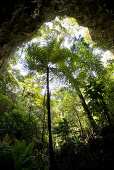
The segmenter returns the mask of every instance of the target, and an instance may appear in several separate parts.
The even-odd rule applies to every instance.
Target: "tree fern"
[[[27,61],[31,69],[35,69],[34,68],[39,72],[40,70],[44,71],[45,74],[46,72],[46,68],[49,63],[58,65],[59,71],[63,73],[67,80],[69,80],[75,89],[76,90],[86,114],[88,115],[88,117],[91,127],[95,128],[96,130],[96,124],[90,112],[83,96],[80,90],[80,82],[78,78],[74,78],[74,74],[73,76],[74,71],[76,71],[76,68],[74,64],[76,56],[77,58],[77,55],[80,60],[80,55],[84,56],[83,55],[83,48],[80,52],[79,50],[78,56],[77,53],[75,56],[75,48],[73,52],[70,50],[64,47],[64,48],[61,46],[64,39],[64,38],[58,40],[55,38],[50,41],[49,41],[47,45],[40,47],[34,47],[38,45],[36,44],[29,46],[28,52]],[[34,67],[32,67],[30,57],[32,57],[33,63],[32,63]],[[35,51],[32,49],[35,48],[39,50]],[[80,41],[79,44],[83,42]],[[39,52],[40,50],[40,54]],[[82,77],[82,74],[81,75]]]

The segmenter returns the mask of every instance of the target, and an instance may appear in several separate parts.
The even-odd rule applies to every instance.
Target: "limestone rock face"
[[[112,52],[114,51],[113,36],[114,25],[113,20],[113,1],[111,0],[55,0],[8,0],[10,1],[2,0],[4,1],[0,1],[0,70],[4,67],[7,62],[8,58],[11,54],[11,53],[17,46],[31,38],[34,34],[41,26],[44,22],[47,22],[52,20],[57,16],[64,16],[64,15],[76,18],[77,22],[82,26],[88,27],[93,41],[97,42],[97,44],[103,48],[111,50]]]

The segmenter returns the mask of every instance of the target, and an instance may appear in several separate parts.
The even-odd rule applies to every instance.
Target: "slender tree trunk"
[[[78,80],[77,80],[72,76],[72,72],[69,70],[67,66],[63,65],[61,69],[64,74],[72,85],[74,86],[75,90],[76,90],[81,102],[86,114],[88,117],[88,119],[93,130],[94,131],[98,130],[97,129],[97,127],[96,123],[93,118],[90,112],[83,96],[78,86],[79,83]]]
[[[47,103],[48,117],[48,124],[49,138],[49,150],[50,164],[50,170],[53,170],[54,164],[54,158],[53,147],[52,140],[51,125],[51,120],[50,105],[50,99],[49,84],[49,68],[47,65]]]
[[[107,108],[107,105],[103,99],[103,98],[102,96],[102,101],[104,108],[105,113],[104,114],[106,119],[110,126],[112,126],[112,122],[110,118],[108,106]]]
[[[43,118],[43,124],[42,137],[42,144],[44,141],[45,129],[45,118],[46,112],[45,108],[46,104],[45,99],[45,95],[44,95],[43,108],[44,113]]]
[[[96,131],[98,127],[97,126],[97,125],[92,116],[89,110],[84,98],[80,90],[81,89],[76,88],[77,93],[81,101],[83,107],[87,116],[88,116],[88,121],[89,119],[90,124],[94,131]]]
[[[74,106],[74,109],[76,113],[78,120],[81,130],[82,135],[84,138],[84,133],[82,125],[79,117],[78,112],[75,108]]]
[[[44,170],[45,168],[45,166],[43,158],[43,153],[44,145],[43,147],[44,142],[44,138],[46,126],[45,123],[46,123],[45,120],[46,110],[45,106],[46,108],[45,96],[44,94],[43,108],[44,113],[43,116],[43,120],[41,121],[43,121],[42,134],[42,142],[41,153],[42,167]]]

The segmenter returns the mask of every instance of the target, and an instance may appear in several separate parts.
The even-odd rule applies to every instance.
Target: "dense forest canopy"
[[[113,129],[114,119],[113,89],[114,91],[113,80],[113,60],[110,56],[107,61],[104,61],[102,55],[103,51],[96,48],[96,44],[92,41],[87,28],[84,35],[83,30],[77,23],[75,19],[67,17],[59,17],[50,23],[45,23],[34,37],[34,39],[18,48],[14,56],[10,59],[7,70],[0,76],[0,117],[0,162],[2,169],[27,169],[37,169],[41,170],[46,169],[73,169],[89,169],[89,156],[91,156],[90,150],[98,144],[91,146],[93,144],[89,140],[90,136],[93,136],[93,139],[103,140],[101,134],[106,127],[111,133]],[[91,169],[102,167],[105,162],[102,162],[104,151],[98,142],[100,148],[95,157],[91,157],[96,161],[96,165],[91,163]],[[21,70],[16,68],[16,64],[20,62],[23,64],[24,68],[23,74],[21,74]],[[89,155],[82,166],[80,156],[85,156],[87,152]],[[97,161],[96,157],[102,157],[101,162]],[[75,161],[76,155],[78,161],[76,166]],[[113,137],[108,145],[112,144]],[[109,168],[109,160],[107,166]]]

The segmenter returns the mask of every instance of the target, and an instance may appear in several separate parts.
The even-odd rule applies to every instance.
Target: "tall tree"
[[[97,129],[97,126],[90,112],[83,96],[80,90],[80,82],[78,78],[74,78],[73,73],[75,71],[76,71],[74,64],[74,53],[66,48],[61,47],[63,40],[60,39],[58,42],[57,39],[53,38],[55,39],[51,39],[46,46],[42,46],[41,48],[38,44],[35,44],[29,45],[28,50],[28,54],[26,58],[26,59],[29,64],[29,68],[34,70],[37,69],[37,71],[44,71],[45,68],[46,70],[47,63],[51,63],[51,65],[56,64],[56,68],[51,67],[50,70],[59,76],[59,72],[62,72],[63,74],[66,78],[73,86],[77,92],[78,95],[81,101],[83,107],[87,115],[92,128],[95,130]],[[66,63],[67,61],[68,59],[70,64]]]
[[[32,49],[30,45],[28,48],[28,55],[30,56],[26,57],[27,61],[29,64],[29,68],[33,70],[37,70],[39,74],[40,72],[41,74],[45,73],[47,74],[47,102],[48,118],[48,123],[49,139],[49,147],[50,163],[50,169],[52,169],[54,165],[54,159],[53,146],[52,139],[51,124],[51,120],[50,103],[50,99],[49,82],[49,74],[51,58],[53,58],[55,47],[54,49],[55,40],[50,42],[49,43],[47,46],[40,47],[35,44],[32,44],[32,48],[33,47]]]
[[[49,83],[49,67],[47,63],[47,103],[48,117],[48,124],[49,138],[49,147],[50,161],[50,170],[52,170],[54,167],[54,159],[53,146],[52,139],[51,124],[51,120],[50,105],[50,98]]]
[[[85,101],[85,98],[84,98],[82,93],[81,92],[79,88],[79,84],[78,86],[79,82],[72,76],[72,72],[70,72],[69,68],[67,66],[63,65],[62,64],[62,68],[61,66],[60,68],[66,77],[73,86],[75,89],[78,95],[78,97],[79,97],[81,102],[86,114],[87,114],[89,122],[90,122],[91,127],[95,130],[97,129],[97,126],[91,114]]]

